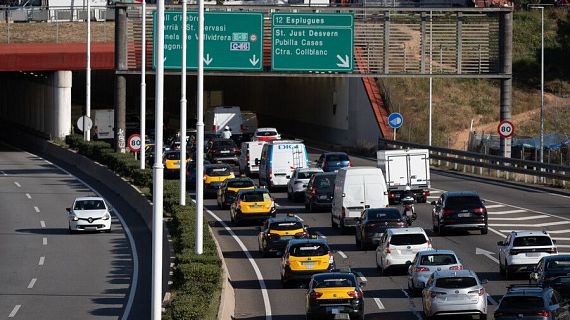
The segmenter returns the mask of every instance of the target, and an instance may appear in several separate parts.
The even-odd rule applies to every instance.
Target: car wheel
[[[481,229],[481,235],[485,235],[488,234],[488,227],[483,228],[485,229]]]
[[[335,223],[333,217],[331,213],[331,225],[333,229],[338,229],[338,224]]]
[[[368,247],[366,242],[365,240],[361,238],[360,243],[360,250],[364,251],[367,250],[367,246]]]
[[[502,263],[500,261],[499,264],[499,271],[500,275],[505,276],[505,269]]]
[[[434,318],[433,316],[429,316],[424,310],[424,318],[427,320],[433,320]]]
[[[223,207],[222,203],[218,201],[218,203],[217,201],[218,207],[219,209],[223,209]]]
[[[446,235],[446,231],[444,227],[440,225],[438,225],[438,232],[440,236],[444,236]]]
[[[109,230],[105,230],[106,233],[111,233],[112,229],[112,228],[107,229]]]
[[[340,229],[342,234],[347,234],[348,232],[348,231],[344,224],[344,222],[341,218],[339,227]]]
[[[481,314],[479,317],[480,320],[487,320],[487,315],[485,314]]]
[[[293,197],[290,191],[289,192],[289,188],[287,192],[287,197],[289,201],[292,201],[293,199]]]
[[[509,268],[509,267],[505,262],[504,268],[505,272],[504,273],[505,279],[508,280],[512,279],[512,273]]]
[[[310,201],[309,206],[309,212],[313,213],[314,211],[315,213],[315,208],[312,201],[311,203]]]
[[[74,234],[75,233],[74,229],[73,231],[69,225],[68,228],[69,234]]]
[[[312,315],[308,314],[306,314],[306,320],[313,320],[314,319]]]

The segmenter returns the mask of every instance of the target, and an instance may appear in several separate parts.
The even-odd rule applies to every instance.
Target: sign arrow
[[[347,55],[345,55],[344,59],[339,55],[336,56],[340,63],[337,63],[337,66],[343,68],[349,68],[350,66],[349,60],[349,56]]]
[[[476,248],[476,250],[475,254],[478,255],[483,255],[490,259],[491,260],[497,263],[499,263],[499,260],[493,256],[496,253],[488,251],[480,248]]]
[[[249,60],[252,65],[253,66],[257,65],[257,64],[259,61],[259,59],[257,59],[255,53],[252,58],[249,59]]]
[[[213,61],[213,58],[210,57],[209,52],[206,56],[205,60],[204,58],[204,62],[207,66],[208,65]]]

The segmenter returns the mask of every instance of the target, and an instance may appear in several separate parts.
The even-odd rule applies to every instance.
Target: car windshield
[[[247,192],[249,193],[242,194],[241,199],[242,201],[247,202],[261,202],[266,200],[270,198],[268,193],[258,192]]]
[[[299,245],[295,246],[290,249],[290,255],[292,256],[299,257],[318,256],[322,256],[328,254],[329,250],[327,246],[320,244],[302,244],[304,245]]]
[[[551,246],[552,242],[550,238],[546,236],[526,236],[522,237],[517,237],[514,239],[513,246],[517,247],[534,246]]]
[[[237,146],[233,140],[222,140],[220,141],[214,141],[212,147],[213,148],[232,148]]]
[[[546,267],[547,270],[553,272],[570,273],[570,260],[553,260],[555,261],[551,261],[547,262]]]
[[[524,310],[528,310],[539,309],[544,307],[544,303],[542,297],[534,296],[506,296],[501,300],[499,308],[502,309],[509,309]]]
[[[398,220],[402,217],[401,216],[400,212],[396,209],[384,209],[380,210],[369,210],[368,213],[368,220]]]
[[[101,210],[105,209],[104,201],[100,200],[80,200],[75,202],[73,210]]]
[[[170,152],[165,154],[165,158],[168,160],[180,160],[180,152]],[[186,159],[189,159],[190,157],[190,155],[188,153],[186,156]]]
[[[239,181],[234,181],[228,182],[228,188],[244,188],[253,187],[254,185],[253,181],[245,180],[237,180]]]
[[[401,234],[397,235],[393,235],[391,238],[390,243],[392,245],[418,245],[426,243],[427,241],[426,237],[422,234]]]
[[[313,171],[301,171],[303,172],[298,172],[297,178],[300,179],[310,179],[312,175],[313,175],[317,172]]]
[[[347,155],[345,154],[332,154],[326,156],[326,161],[349,161],[349,159]]]
[[[320,177],[316,177],[314,183],[314,184],[318,190],[332,190],[334,187],[334,177],[330,177],[322,176]]]
[[[483,207],[483,205],[479,197],[473,196],[458,196],[456,197],[449,197],[446,202],[446,207],[449,208],[453,208],[458,209],[463,208],[467,209],[474,208],[479,208]]]
[[[277,132],[275,131],[258,131],[256,134],[256,136],[276,136],[277,134]]]
[[[458,262],[453,254],[428,254],[430,255],[425,255],[421,256],[420,263],[420,265],[431,266],[448,265],[455,264]]]
[[[205,171],[206,175],[211,176],[226,176],[230,175],[231,171],[232,170],[228,167],[207,167]]]
[[[477,280],[473,277],[450,277],[448,278],[438,278],[436,281],[436,287],[446,289],[450,289],[467,288],[475,286],[477,286]]]
[[[271,230],[282,231],[295,230],[303,228],[303,226],[301,222],[297,221],[289,221],[287,222],[276,222],[271,224],[269,229]]]
[[[322,276],[315,279],[315,283],[313,288],[322,288],[343,287],[356,287],[356,283],[354,277],[343,277],[336,275],[332,275],[326,277]]]

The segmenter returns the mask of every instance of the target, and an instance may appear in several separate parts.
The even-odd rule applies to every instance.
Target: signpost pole
[[[180,118],[180,141],[181,145],[180,156],[180,205],[185,206],[186,204],[186,151],[187,147],[186,142],[187,112],[186,83],[187,78],[186,74],[187,34],[187,0],[182,0],[182,47],[181,80]]]
[[[163,216],[163,165],[162,161],[163,155],[163,111],[164,89],[164,13],[165,7],[164,0],[157,0],[157,11],[156,15],[157,31],[156,35],[157,45],[156,55],[157,59],[156,65],[155,106],[155,153],[153,169],[153,212],[152,235],[152,293],[151,306],[152,320],[161,320],[162,302],[161,296],[162,290],[162,276]]]
[[[203,155],[204,149],[204,134],[203,111],[203,92],[204,70],[204,63],[203,59],[204,51],[204,0],[199,0],[199,24],[198,28],[199,32],[198,47],[198,73],[197,104],[197,136],[196,165],[196,246],[195,250],[197,254],[203,254],[203,202],[204,198],[203,189],[203,173],[204,159]]]
[[[394,140],[398,140],[396,138],[396,130],[398,129],[394,128],[394,132],[393,137],[394,135]]]
[[[142,0],[142,16],[141,55],[141,69],[140,110],[140,131],[142,146],[141,144],[140,157],[140,168],[145,170],[145,146],[146,136],[145,138],[146,130],[146,0]]]

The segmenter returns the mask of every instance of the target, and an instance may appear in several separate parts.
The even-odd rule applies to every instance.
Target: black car
[[[357,218],[356,223],[355,241],[357,246],[362,250],[364,250],[372,245],[377,245],[382,235],[387,228],[404,228],[408,226],[404,218],[398,209],[394,208],[376,208],[374,209],[368,209],[364,210],[360,218]]]
[[[331,209],[334,192],[334,182],[336,177],[336,173],[332,172],[330,173],[317,173],[312,176],[309,181],[305,193],[305,209],[311,212],[315,212],[320,209]]]
[[[554,288],[566,299],[570,299],[570,255],[551,255],[544,257],[540,260],[535,268],[535,271],[530,276],[530,280],[541,286]]]
[[[263,226],[259,228],[258,243],[260,252],[264,258],[271,252],[283,252],[291,239],[304,239],[309,237],[308,226],[304,225],[301,219],[294,215],[289,214],[285,217],[280,217],[270,218],[264,221]]]
[[[332,272],[330,273],[321,273],[313,275],[309,284],[306,296],[306,319],[321,319],[329,317],[333,317],[339,314],[348,314],[351,319],[357,319],[362,320],[364,317],[364,298],[363,289],[365,282],[360,283],[353,273],[343,272]]]
[[[568,301],[564,301],[557,291],[551,288],[544,288],[534,285],[513,285],[509,287],[507,292],[500,301],[499,305],[494,314],[494,320],[519,320],[517,319],[556,320],[569,319],[570,317]]]
[[[322,154],[319,158],[316,163],[317,167],[321,168],[325,172],[335,172],[342,168],[352,166],[351,162],[348,155],[344,152],[327,152]]]
[[[240,150],[236,144],[233,139],[224,139],[220,138],[213,140],[207,152],[207,159],[213,163],[227,163],[238,164],[239,160]]]
[[[480,230],[481,234],[488,234],[488,216],[486,207],[476,192],[444,192],[437,201],[430,202],[434,207],[432,211],[432,216],[433,230],[443,236],[449,230]]]
[[[225,180],[217,191],[217,203],[219,208],[222,209],[228,208],[235,199],[239,190],[248,189],[254,189],[256,186],[253,180],[249,178],[232,178]]]
[[[186,173],[186,180],[187,188],[194,190],[196,186],[196,166],[197,164],[195,160],[191,160],[193,161],[189,161],[187,166]],[[212,163],[209,162],[209,161],[204,159],[204,166]]]

